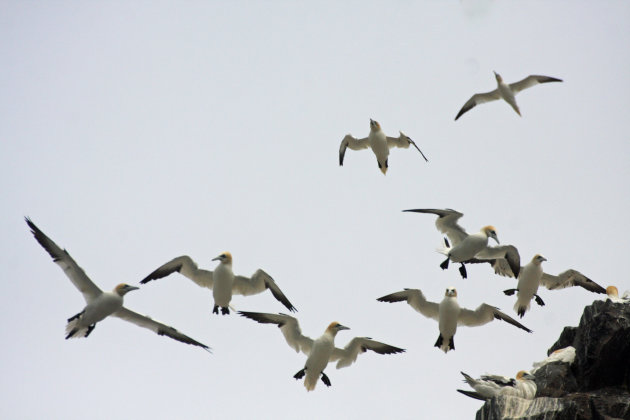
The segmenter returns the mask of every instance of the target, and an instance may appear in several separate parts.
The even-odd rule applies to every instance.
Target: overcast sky
[[[471,418],[482,403],[458,394],[463,372],[512,375],[543,358],[565,325],[577,325],[584,306],[601,297],[582,290],[539,291],[547,306],[533,306],[523,319],[533,335],[501,322],[457,330],[455,351],[445,354],[432,346],[438,336],[437,322],[423,317],[407,305],[378,303],[375,298],[406,288],[420,288],[430,300],[440,301],[447,285],[458,288],[460,305],[474,309],[484,301],[512,315],[515,298],[500,292],[517,282],[494,275],[489,265],[469,267],[469,279],[461,280],[455,265],[445,272],[438,267],[443,257],[434,251],[442,242],[431,215],[401,213],[402,209],[423,207],[454,208],[465,214],[460,223],[472,233],[488,223],[496,227],[500,241],[518,246],[524,264],[537,252],[546,256],[545,271],[555,274],[573,267],[604,286],[614,284],[628,290],[629,214],[630,2],[393,1],[381,2],[32,2],[2,1],[0,8],[0,230],[0,274],[6,289],[0,311],[0,417],[25,419],[320,418]],[[22,217],[29,216],[49,236],[68,251],[103,290],[122,282],[134,284],[171,257],[188,254],[204,268],[214,269],[211,259],[227,249],[234,255],[234,272],[249,276],[259,267],[271,274],[295,306],[304,334],[317,338],[334,319],[352,328],[336,336],[339,347],[358,334],[408,349],[403,355],[364,354],[350,369],[326,369],[333,386],[309,392],[291,376],[303,367],[305,357],[289,348],[277,328],[234,316],[212,316],[212,294],[176,273],[125,296],[125,306],[173,326],[215,349],[212,355],[113,318],[99,323],[88,339],[64,341],[65,320],[83,309],[84,299],[31,235]],[[371,117],[380,122],[387,135],[409,134],[429,158],[427,164],[414,149],[391,151],[387,176],[381,174],[371,151],[347,151],[344,167],[338,167],[338,146],[345,133],[366,137]],[[495,89],[494,70],[511,83],[533,73],[563,78],[564,82],[533,87],[517,96],[522,118],[503,101],[479,106],[454,122],[455,115],[471,94]],[[269,293],[231,300],[237,310],[287,312]]]

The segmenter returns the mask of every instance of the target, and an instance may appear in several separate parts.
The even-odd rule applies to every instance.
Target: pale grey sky
[[[481,403],[458,394],[462,370],[474,376],[487,372],[511,375],[543,358],[565,325],[577,325],[584,306],[599,297],[583,290],[539,291],[547,306],[533,306],[522,322],[535,331],[531,335],[501,322],[457,330],[455,351],[444,354],[434,347],[438,325],[403,304],[381,304],[374,299],[405,287],[420,288],[430,300],[440,301],[447,286],[456,286],[461,305],[472,308],[485,301],[513,315],[514,298],[500,293],[517,282],[494,275],[488,266],[469,267],[469,279],[461,280],[455,266],[444,273],[438,266],[444,258],[435,252],[441,241],[432,216],[401,213],[402,208],[451,207],[466,214],[461,222],[470,232],[493,223],[502,242],[517,245],[525,263],[537,252],[546,256],[545,271],[555,273],[574,267],[601,284],[630,288],[623,265],[630,250],[628,214],[630,78],[630,3],[621,1],[583,2],[446,1],[442,2],[46,2],[3,1],[0,7],[0,175],[1,207],[0,276],[6,285],[0,325],[0,417],[32,419],[245,418],[471,418]],[[344,370],[326,369],[333,385],[308,392],[292,378],[306,360],[288,347],[278,329],[235,316],[211,316],[212,294],[176,274],[127,295],[126,306],[169,324],[214,348],[213,356],[116,319],[104,320],[86,340],[64,341],[65,319],[81,310],[84,300],[27,230],[25,214],[70,253],[100,287],[110,289],[120,282],[135,283],[170,258],[187,253],[204,268],[213,269],[211,259],[226,249],[233,253],[235,273],[249,275],[259,267],[271,274],[295,306],[304,333],[317,338],[333,319],[353,328],[337,335],[338,346],[360,334],[408,349],[402,356],[361,355],[356,364]],[[367,136],[370,118],[377,119],[390,136],[403,129],[430,158],[427,165],[415,150],[392,150],[388,175],[382,176],[370,151],[346,153],[345,167],[338,167],[338,146],[344,135]],[[504,102],[478,106],[454,123],[456,112],[473,93],[495,89],[494,69],[510,83],[535,73],[564,79],[519,94],[522,119]],[[269,293],[231,301],[238,310],[287,312]]]

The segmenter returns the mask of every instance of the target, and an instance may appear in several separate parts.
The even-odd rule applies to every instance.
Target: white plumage
[[[527,371],[519,371],[514,379],[498,375],[483,375],[479,378],[475,379],[463,372],[459,372],[465,377],[464,381],[475,390],[475,392],[457,389],[457,391],[469,397],[481,400],[488,400],[496,396],[513,396],[530,400],[535,398],[537,387],[534,381],[535,377]]]

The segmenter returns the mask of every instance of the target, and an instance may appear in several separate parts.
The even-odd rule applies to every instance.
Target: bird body
[[[293,376],[296,380],[305,377],[304,382],[306,388],[309,392],[314,389],[320,377],[327,387],[332,385],[324,371],[328,363],[337,361],[336,368],[339,369],[349,366],[355,362],[359,354],[370,350],[380,354],[391,354],[404,352],[406,350],[373,340],[368,337],[355,337],[343,348],[335,347],[334,340],[338,331],[350,329],[336,322],[332,322],[327,328],[322,336],[315,340],[303,335],[298,322],[296,318],[283,314],[275,314],[239,311],[240,315],[261,323],[276,324],[280,329],[287,343],[297,352],[303,352],[307,357],[304,367]]]
[[[398,138],[386,136],[382,130],[380,125],[377,121],[370,119],[370,132],[367,138],[358,139],[349,134],[345,136],[340,145],[339,154],[339,165],[343,166],[344,157],[347,148],[354,150],[360,150],[370,148],[376,157],[378,166],[382,173],[385,175],[388,169],[388,162],[389,150],[394,147],[407,148],[412,144],[421,154],[426,162],[428,160],[412,139],[401,132]]]
[[[420,289],[406,289],[378,298],[378,301],[391,303],[405,301],[418,312],[427,317],[437,320],[440,334],[434,346],[439,348],[446,353],[450,350],[455,350],[454,337],[458,325],[471,326],[480,326],[488,323],[495,319],[503,320],[515,326],[528,332],[532,331],[496,308],[484,303],[479,305],[475,311],[460,307],[457,298],[457,292],[455,288],[449,286],[442,301],[438,303],[427,301]]]
[[[517,300],[514,306],[514,309],[521,318],[530,308],[530,301],[536,296],[543,273],[542,262],[547,260],[543,256],[536,254],[529,263],[522,268],[519,274],[517,288]]]
[[[535,377],[527,371],[519,371],[515,378],[509,378],[497,375],[483,375],[479,378],[475,379],[463,372],[459,372],[464,376],[464,381],[475,390],[474,392],[457,389],[457,391],[472,398],[483,400],[488,400],[496,396],[514,396],[526,399],[534,399],[537,389],[536,383],[534,381]]]
[[[562,82],[561,79],[546,76],[536,75],[531,75],[518,82],[510,84],[505,83],[502,78],[498,73],[494,72],[495,77],[497,84],[497,88],[490,92],[474,94],[464,105],[455,117],[455,121],[465,113],[475,107],[476,105],[497,100],[502,99],[510,105],[520,117],[521,114],[515,98],[516,94],[523,90],[538,84],[553,82]]]
[[[139,282],[145,284],[150,281],[165,277],[177,271],[198,285],[212,290],[214,302],[213,313],[218,314],[220,307],[222,315],[229,314],[229,305],[233,295],[238,294],[246,296],[261,293],[269,289],[275,298],[291,311],[296,311],[296,309],[284,294],[271,276],[259,268],[250,278],[234,274],[232,268],[232,255],[228,252],[224,252],[211,260],[220,262],[214,271],[199,269],[196,263],[188,256],[182,256],[175,258],[159,267]]]
[[[494,228],[491,226],[486,226],[476,233],[468,235],[463,240],[452,247],[445,249],[445,253],[449,258],[453,262],[459,263],[467,261],[475,257],[480,252],[487,247],[489,238],[491,237],[499,243]]]
[[[83,295],[86,305],[82,311],[68,319],[66,327],[66,339],[88,337],[98,323],[110,316],[114,316],[151,330],[159,335],[163,335],[184,343],[201,347],[206,350],[210,351],[209,347],[181,333],[174,328],[132,311],[124,307],[123,297],[126,293],[138,289],[138,287],[122,284],[117,285],[112,292],[104,292],[92,282],[82,269],[74,260],[67,251],[62,249],[39,229],[29,218],[25,219],[35,238],[38,242],[64,271],[73,284]]]

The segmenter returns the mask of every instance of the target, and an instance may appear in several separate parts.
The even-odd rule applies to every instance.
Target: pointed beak
[[[339,330],[348,330],[351,328],[342,325],[338,325],[337,328]]]
[[[497,242],[495,243],[500,244],[498,237],[495,235],[492,236],[492,238]]]
[[[547,261],[548,260],[544,257],[541,257],[542,262],[543,261]]]
[[[126,290],[129,291],[139,290],[139,287],[133,286],[128,285],[127,287],[126,285]]]
[[[214,258],[210,261],[218,261],[216,260],[220,261],[222,259],[220,258],[222,257],[218,256]]]
[[[493,71],[493,72],[496,78],[498,75],[496,71],[495,71]]]

